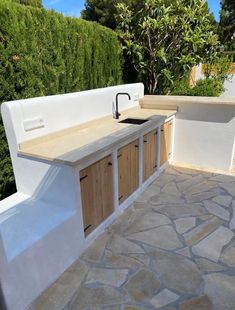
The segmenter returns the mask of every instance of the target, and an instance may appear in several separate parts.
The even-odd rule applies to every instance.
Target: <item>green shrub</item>
[[[40,0],[8,0],[10,1],[18,3],[25,5],[28,5],[36,7],[42,7],[42,1]]]
[[[194,86],[191,90],[191,96],[198,96],[215,97],[220,96],[220,95],[224,90],[223,83],[219,80],[211,78],[207,78],[203,80],[201,79],[197,81],[195,87]]]
[[[192,89],[189,84],[189,78],[174,82],[174,86],[170,94],[170,95],[183,96],[190,96],[191,94]]]
[[[120,48],[116,33],[109,29],[99,25],[79,19],[66,17],[53,11],[22,5],[8,0],[0,0],[0,102],[38,96],[42,96],[79,91],[119,84],[121,80]],[[10,162],[8,149],[3,127],[0,123],[0,199],[5,197],[14,190],[12,168]]]
[[[198,96],[215,97],[220,96],[224,89],[223,83],[219,79],[213,78],[204,78],[206,79],[201,79],[197,81],[195,86],[191,87],[188,83],[184,81],[177,83],[171,93],[171,95],[186,96]]]

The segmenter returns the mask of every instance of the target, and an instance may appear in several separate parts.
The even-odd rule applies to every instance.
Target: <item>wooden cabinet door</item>
[[[84,230],[86,236],[92,231],[113,212],[114,208],[113,197],[113,178],[112,161],[112,157],[108,156],[101,160],[80,171],[80,183],[82,204],[83,216]]]
[[[138,188],[139,184],[139,142],[140,141],[136,140],[118,150],[118,169],[119,191],[119,203],[121,203],[125,200]]]
[[[159,131],[155,130],[147,134],[143,137],[143,181],[145,181],[156,171],[157,167],[157,136],[158,132]]]
[[[172,121],[169,121],[167,122],[161,126],[161,134],[160,153],[160,163],[161,167],[166,161],[168,161],[171,155],[172,145]]]

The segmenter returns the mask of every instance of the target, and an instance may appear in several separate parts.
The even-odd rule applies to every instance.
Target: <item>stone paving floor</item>
[[[139,197],[88,249],[75,264],[64,273],[59,280],[40,297],[31,309],[38,310],[132,310],[145,310],[162,309],[169,310],[235,310],[235,177],[216,174],[174,167],[170,167],[139,196]]]

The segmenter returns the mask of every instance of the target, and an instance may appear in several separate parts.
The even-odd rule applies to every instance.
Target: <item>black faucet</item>
[[[131,99],[131,97],[129,93],[117,93],[116,96],[116,108],[114,116],[115,119],[119,119],[120,114],[121,115],[118,110],[118,96],[121,95],[127,95],[130,101]]]

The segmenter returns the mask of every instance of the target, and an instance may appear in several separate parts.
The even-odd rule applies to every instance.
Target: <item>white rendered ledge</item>
[[[20,193],[17,193],[0,202],[0,233],[6,258],[9,262],[22,252],[44,237],[47,234],[75,214],[76,210],[69,209],[65,206],[51,205],[45,202],[28,196]]]
[[[151,105],[151,103],[156,104],[167,103],[176,105],[180,103],[197,103],[202,104],[223,105],[235,105],[235,97],[210,97],[190,96],[169,96],[147,95],[143,97],[145,98],[140,99],[140,104],[142,107],[146,104],[147,105]]]

